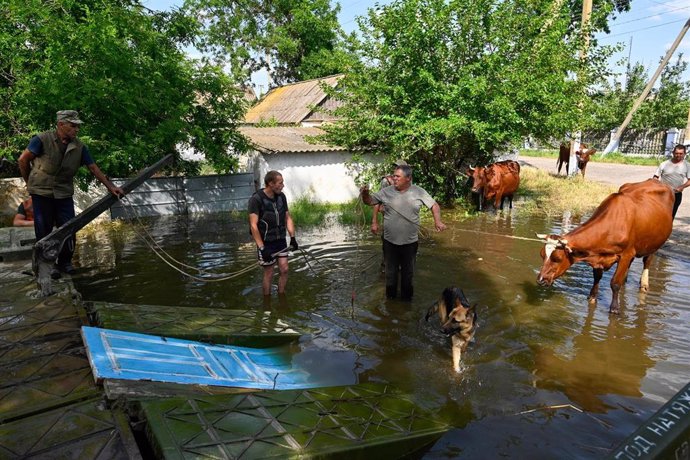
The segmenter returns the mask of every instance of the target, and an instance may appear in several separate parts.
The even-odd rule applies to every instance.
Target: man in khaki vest
[[[123,196],[125,191],[115,186],[102,172],[91,157],[88,149],[77,137],[82,122],[77,111],[71,110],[57,111],[57,130],[44,132],[33,137],[19,158],[18,162],[21,173],[33,201],[34,213],[34,228],[37,241],[51,233],[54,227],[60,227],[75,216],[73,197],[74,189],[73,178],[80,166],[86,166],[97,179],[115,196]],[[52,278],[60,278],[60,272],[72,274],[76,271],[71,263],[75,242],[74,234],[64,245],[58,257],[56,269],[52,274]]]

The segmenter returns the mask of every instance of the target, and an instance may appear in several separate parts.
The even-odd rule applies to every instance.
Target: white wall
[[[359,190],[355,182],[356,173],[346,166],[346,162],[351,160],[351,154],[342,152],[315,152],[297,153],[259,154],[255,152],[247,157],[246,167],[248,172],[253,172],[258,185],[263,188],[263,179],[266,173],[271,170],[277,170],[282,174],[285,182],[285,187],[284,191],[289,201],[305,196],[317,202],[342,203],[348,202],[359,196]]]

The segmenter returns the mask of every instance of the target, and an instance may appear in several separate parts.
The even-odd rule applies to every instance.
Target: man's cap
[[[63,110],[57,112],[57,121],[61,121],[66,122],[77,124],[81,124],[84,122],[79,119],[79,115],[77,111],[73,110]]]
[[[401,159],[398,159],[393,162],[393,164],[396,166],[409,166],[407,162],[405,160]]]

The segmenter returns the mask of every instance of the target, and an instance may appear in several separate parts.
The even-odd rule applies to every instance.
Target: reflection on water
[[[610,289],[600,289],[599,304],[591,309],[586,302],[593,276],[590,267],[579,263],[549,289],[537,287],[535,279],[541,263],[539,242],[529,241],[535,233],[558,233],[581,223],[572,216],[551,220],[521,218],[517,208],[511,212],[487,213],[467,220],[446,215],[448,231],[421,240],[415,277],[415,297],[411,303],[386,300],[380,265],[382,243],[365,228],[340,225],[332,221],[313,228],[297,227],[302,251],[291,256],[288,295],[263,300],[260,268],[220,283],[197,281],[181,275],[155,256],[151,248],[137,239],[132,225],[111,234],[79,238],[78,263],[82,267],[74,282],[86,300],[201,307],[262,309],[273,313],[304,332],[292,360],[321,380],[343,384],[372,381],[390,383],[414,395],[420,404],[433,410],[458,429],[450,431],[426,456],[431,457],[495,458],[502,455],[520,458],[601,457],[685,384],[690,373],[690,347],[686,340],[690,314],[687,295],[690,267],[682,260],[657,257],[650,272],[650,292],[641,296],[637,291],[642,261],[634,261],[627,284],[621,291],[621,316],[609,318]],[[187,265],[204,270],[201,277],[233,273],[255,264],[255,253],[244,222],[217,215],[194,218],[162,218],[145,222],[148,232],[169,255]],[[438,331],[438,321],[423,322],[426,309],[447,286],[460,286],[472,303],[478,303],[479,327],[472,345],[463,356],[463,373],[453,373],[449,340]],[[602,278],[602,287],[608,286],[613,269]]]

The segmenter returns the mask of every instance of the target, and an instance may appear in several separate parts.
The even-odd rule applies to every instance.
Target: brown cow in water
[[[591,149],[585,144],[580,144],[579,150],[575,152],[577,161],[577,165],[581,172],[583,177],[584,176],[587,163],[590,159],[591,155],[595,153],[596,149]],[[569,143],[560,145],[559,156],[557,162],[557,175],[560,175],[561,167],[565,164],[565,174],[568,175],[568,172],[570,160],[570,152],[571,144]]]
[[[587,263],[593,268],[594,282],[588,298],[590,303],[596,303],[599,284],[604,271],[609,269],[617,263],[616,270],[611,280],[612,298],[610,306],[610,313],[619,313],[618,293],[626,278],[628,270],[635,257],[643,257],[644,267],[640,282],[640,290],[646,292],[649,285],[648,274],[653,255],[666,241],[672,230],[672,211],[674,200],[674,194],[669,187],[650,178],[644,182],[623,184],[618,192],[608,196],[599,206],[586,223],[564,235],[536,235],[547,242],[541,252],[543,263],[536,282],[543,286],[549,286],[573,264],[582,261]]]
[[[482,210],[483,199],[488,200],[494,199],[494,208],[499,209],[503,209],[503,203],[505,198],[509,198],[509,206],[512,210],[513,195],[519,186],[520,164],[516,161],[510,160],[506,160],[484,167],[468,168],[468,174],[472,179],[472,193],[479,193],[479,210]]]

